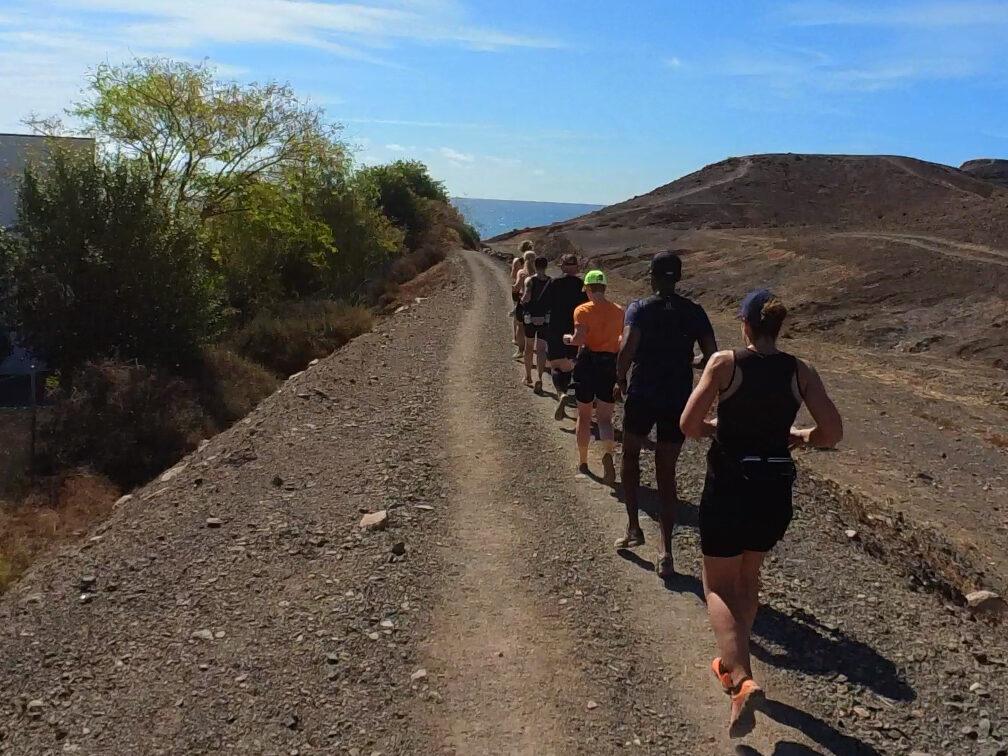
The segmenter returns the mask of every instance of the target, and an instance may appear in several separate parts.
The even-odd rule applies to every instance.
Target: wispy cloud
[[[505,48],[554,48],[562,46],[558,40],[538,35],[508,32],[471,23],[461,5],[450,1],[420,2],[413,0],[364,0],[354,3],[332,3],[319,0],[132,0],[31,0],[31,7],[37,14],[49,5],[51,12],[72,12],[90,16],[102,24],[110,17],[118,19],[115,25],[132,39],[178,47],[210,42],[226,44],[282,44],[317,48],[341,56],[359,57],[368,54],[361,48],[380,47],[396,40],[409,40],[426,43],[445,43],[483,50],[497,50]]]
[[[438,151],[441,156],[455,163],[473,163],[475,159],[474,155],[461,152],[449,147],[441,147]]]
[[[663,60],[664,65],[669,68],[676,69],[682,68],[683,64],[682,60],[679,57],[674,56],[668,57]]]
[[[0,15],[0,81],[19,97],[0,102],[0,125],[8,129],[31,111],[51,113],[65,107],[82,88],[86,72],[102,61],[117,62],[136,56],[165,55],[181,59],[202,59],[210,49],[223,56],[251,45],[315,50],[334,57],[393,67],[401,65],[391,51],[403,45],[439,46],[484,51],[529,48],[558,48],[563,42],[550,37],[490,27],[472,21],[462,4],[456,0],[360,0],[350,3],[315,0],[3,0]],[[238,75],[241,69],[217,66],[222,75]]]
[[[808,2],[792,3],[785,7],[785,16],[792,24],[808,26],[863,26],[908,27],[944,29],[952,27],[988,27],[992,25],[1008,25],[1008,2],[975,2],[956,0],[941,0],[932,2],[875,3]]]
[[[735,78],[750,78],[757,81],[771,93],[804,95],[813,93],[874,92],[901,87],[913,82],[963,79],[979,74],[984,70],[982,59],[956,55],[930,54],[914,54],[906,50],[878,51],[869,56],[840,57],[841,53],[828,54],[814,49],[777,47],[766,49],[721,54],[704,67],[706,73]]]

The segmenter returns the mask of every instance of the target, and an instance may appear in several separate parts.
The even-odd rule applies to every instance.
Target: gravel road
[[[757,672],[772,698],[756,732],[738,749],[723,735],[728,706],[706,668],[714,649],[700,594],[695,502],[702,482],[702,448],[691,444],[684,453],[676,577],[664,584],[652,572],[656,527],[637,554],[614,554],[610,545],[624,524],[618,493],[575,473],[573,421],[553,421],[553,403],[520,386],[520,367],[511,360],[504,268],[476,253],[459,253],[425,276],[423,297],[376,329],[288,382],[252,414],[127,500],[89,537],[36,565],[0,603],[0,754],[181,754],[225,751],[268,754],[585,753],[749,754],[1008,753],[1008,643],[1003,632],[942,601],[867,547],[832,488],[804,475],[798,489],[796,523],[768,566],[756,636]]]

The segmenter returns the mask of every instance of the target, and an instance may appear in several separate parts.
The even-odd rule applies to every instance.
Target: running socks
[[[570,387],[571,384],[572,372],[562,371],[558,369],[554,369],[552,373],[552,379],[554,386],[561,395],[566,394]]]

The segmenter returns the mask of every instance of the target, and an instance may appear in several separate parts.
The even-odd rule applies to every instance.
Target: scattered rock
[[[214,641],[214,634],[211,630],[207,629],[195,630],[191,635],[191,638],[198,640],[209,641]]]
[[[388,514],[386,510],[378,510],[380,511],[365,514],[360,521],[360,528],[366,530],[372,531],[377,530],[384,530],[388,523]]]
[[[852,540],[856,538],[858,534],[857,530],[852,529],[848,529],[844,532],[847,538]]]
[[[219,528],[223,525],[223,521],[219,518],[215,517],[210,517],[206,519],[206,526],[209,528]]]
[[[586,705],[587,710],[593,710],[597,708],[598,708],[599,704],[593,700],[589,700]]]
[[[411,682],[417,682],[427,678],[427,672],[425,668],[420,668],[411,674],[410,678]]]
[[[406,551],[406,547],[404,542],[396,542],[391,549],[391,553],[396,556],[401,556],[405,555]]]
[[[979,614],[984,614],[992,616],[1005,616],[1008,612],[1008,603],[998,594],[989,590],[978,590],[967,595],[966,599],[968,606],[972,612]]]
[[[26,706],[26,711],[29,716],[35,718],[41,717],[44,709],[44,702],[39,699],[35,699],[28,702]]]
[[[129,502],[134,498],[132,494],[127,494],[121,497],[113,504],[113,509],[117,509],[121,507]]]
[[[160,478],[160,482],[167,483],[176,477],[188,467],[188,462],[184,462],[179,464],[165,472]]]
[[[80,592],[89,592],[93,591],[97,583],[97,577],[93,575],[85,575],[80,578],[79,585]]]

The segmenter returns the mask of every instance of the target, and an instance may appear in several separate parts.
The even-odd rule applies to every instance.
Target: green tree
[[[426,166],[418,161],[398,161],[387,164],[365,168],[360,171],[358,179],[362,184],[369,184],[373,187],[378,205],[387,216],[406,233],[408,247],[414,247],[419,236],[430,227],[433,220],[432,203],[448,204],[449,199],[444,185],[431,177]]]
[[[322,111],[298,100],[289,86],[275,83],[241,85],[217,80],[210,66],[157,58],[145,58],[123,65],[100,64],[91,80],[89,95],[71,112],[89,125],[90,130],[130,157],[144,160],[156,188],[173,202],[190,205],[204,218],[232,210],[235,196],[261,176],[336,156],[345,163],[345,150],[338,140],[339,127],[326,122]]]
[[[243,188],[235,198],[243,210],[219,216],[208,221],[214,244],[214,257],[219,268],[225,300],[244,320],[266,305],[287,299],[297,299],[317,294],[324,286],[326,270],[333,265],[338,252],[331,229],[317,214],[297,182],[281,180],[261,180]]]
[[[190,357],[211,331],[214,313],[212,290],[203,265],[204,253],[198,221],[189,213],[174,211],[154,190],[149,168],[140,162],[120,159],[106,165],[86,157],[55,151],[44,169],[28,167],[20,192],[20,228],[25,247],[16,264],[18,311],[27,340],[67,379],[87,360],[109,357],[168,365]]]

